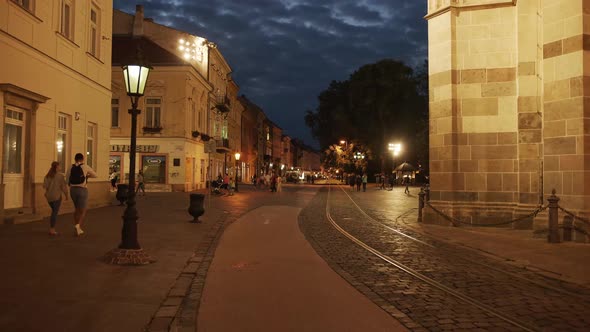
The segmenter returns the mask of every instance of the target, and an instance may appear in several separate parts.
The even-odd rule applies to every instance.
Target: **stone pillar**
[[[547,196],[554,187],[561,200],[559,204],[575,212],[590,211],[590,104],[586,101],[590,91],[590,55],[588,54],[590,37],[590,2],[581,0],[556,0],[554,1],[543,1],[543,51],[544,111],[543,115],[544,185],[544,192]]]

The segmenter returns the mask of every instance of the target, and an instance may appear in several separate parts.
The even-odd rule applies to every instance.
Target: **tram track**
[[[463,255],[458,255],[450,251],[447,255],[448,255],[467,262],[481,266],[499,273],[531,283],[543,288],[557,292],[572,297],[577,298],[578,300],[590,303],[590,299],[579,295],[570,291],[556,287],[524,277],[515,273],[510,272],[479,261],[467,258]],[[359,206],[352,196],[347,193],[343,188],[339,186],[342,191],[359,211],[371,221],[381,225],[385,228],[416,242],[432,248],[436,248],[442,250],[447,250],[434,245],[418,239],[414,236],[405,233],[388,225],[385,223],[376,219]],[[418,208],[411,208],[399,214],[395,219],[395,222],[399,224],[399,219],[404,219]],[[416,232],[423,236],[428,238],[433,241],[440,242],[440,240],[422,232],[412,229]]]
[[[476,307],[482,312],[495,317],[505,322],[518,329],[525,331],[537,331],[544,330],[544,328],[531,325],[531,319],[524,321],[511,315],[497,309],[493,305],[487,304],[468,294],[462,292],[453,286],[448,286],[441,282],[431,275],[427,275],[402,260],[396,259],[391,255],[373,246],[367,241],[345,229],[344,223],[350,218],[343,218],[338,222],[338,216],[333,215],[331,207],[331,200],[332,190],[331,185],[328,189],[325,214],[327,219],[333,228],[348,239],[374,256],[385,262],[396,269],[446,294],[455,298],[472,307]],[[408,241],[419,244],[434,250],[440,249],[439,248],[412,235],[378,221],[362,209],[359,205],[346,191],[342,190],[346,195],[358,213],[368,220],[402,237]],[[534,283],[527,279],[510,273],[486,264],[468,259],[455,254],[453,256],[459,257],[463,260],[481,267],[505,274],[511,277],[517,277],[522,282]],[[566,294],[571,296],[571,294],[557,288],[546,285],[535,284],[536,286]],[[404,211],[396,217],[396,220],[406,217],[416,209],[414,208]],[[431,237],[418,232],[422,236]]]

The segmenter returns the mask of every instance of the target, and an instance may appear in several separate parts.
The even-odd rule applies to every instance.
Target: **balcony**
[[[215,96],[214,101],[214,109],[215,109],[219,112],[225,114],[229,113],[231,109],[230,99],[224,94],[220,94]]]
[[[231,151],[230,147],[229,146],[229,140],[227,139],[216,139],[216,151],[219,153],[226,153]]]

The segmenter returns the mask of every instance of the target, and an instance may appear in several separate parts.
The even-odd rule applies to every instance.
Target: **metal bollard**
[[[564,242],[568,241],[572,241],[573,237],[573,229],[574,231],[573,224],[574,218],[569,215],[565,215],[563,221],[563,240]]]
[[[425,203],[424,199],[426,194],[423,187],[422,187],[418,195],[419,197],[419,205],[418,218],[418,222],[422,222],[423,220],[423,210]]]
[[[560,239],[558,225],[558,202],[560,199],[555,195],[557,190],[553,189],[551,196],[547,198],[548,202],[549,214],[548,212],[549,217],[548,220],[549,225],[548,243],[559,243]]]

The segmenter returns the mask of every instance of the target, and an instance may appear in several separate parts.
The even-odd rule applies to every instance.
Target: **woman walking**
[[[45,190],[45,196],[52,211],[50,218],[50,227],[49,234],[53,236],[58,234],[55,229],[55,226],[61,203],[62,193],[64,194],[66,200],[68,200],[68,196],[67,185],[64,176],[61,172],[61,168],[59,162],[54,161],[44,179],[43,187]]]

